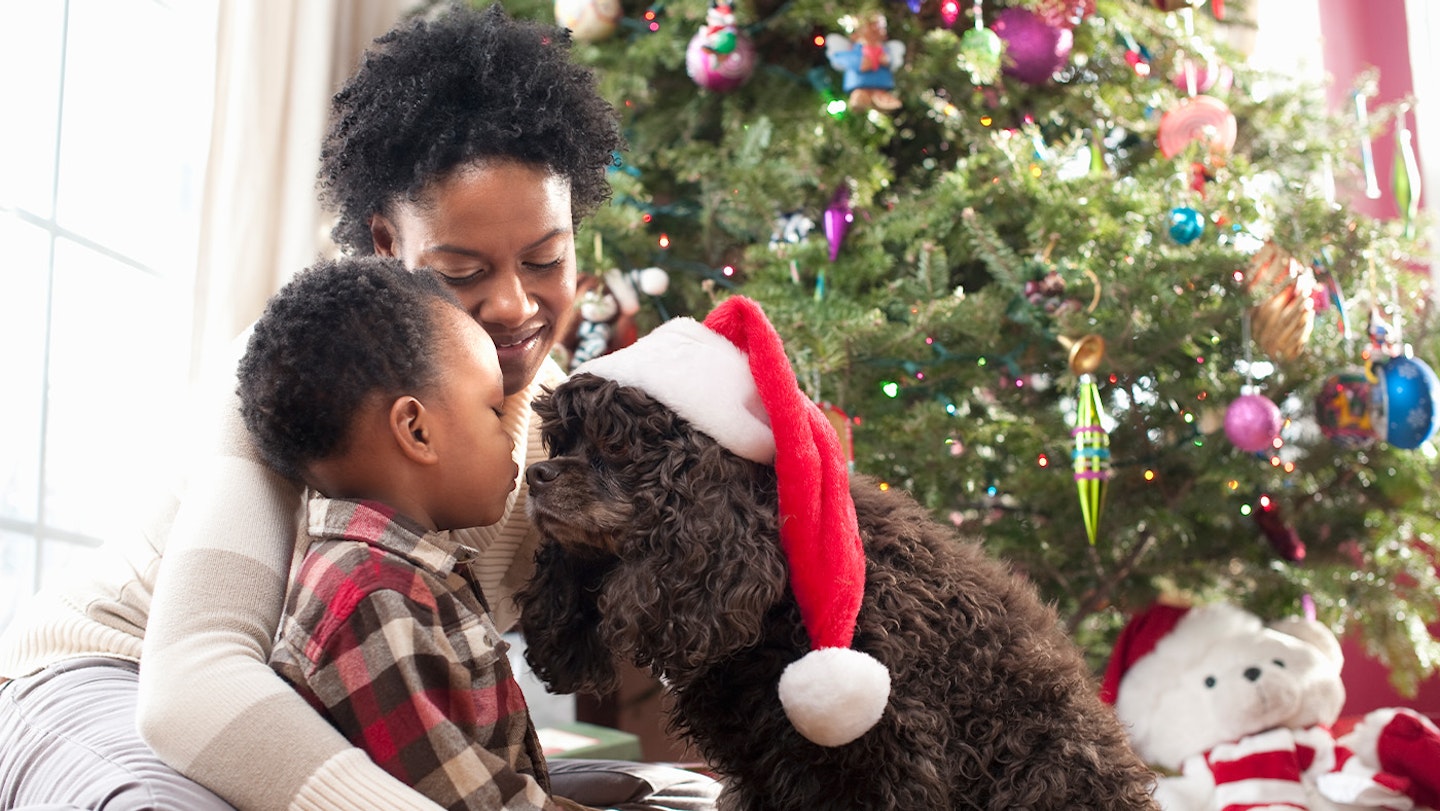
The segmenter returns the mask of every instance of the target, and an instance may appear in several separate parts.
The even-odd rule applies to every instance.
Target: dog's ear
[[[613,565],[613,559],[591,557],[566,551],[556,543],[543,543],[536,555],[534,576],[515,594],[521,613],[520,627],[526,643],[525,659],[534,672],[553,692],[604,695],[618,688],[619,680],[612,657],[613,653],[601,639],[599,611],[596,600],[608,567]]]
[[[620,564],[606,577],[601,604],[606,641],[643,667],[652,667],[670,680],[683,679],[686,671],[717,660],[760,641],[765,615],[785,597],[787,572],[778,540],[773,469],[732,455],[710,439],[687,426],[672,438],[677,444],[663,456],[653,478],[659,511],[646,534],[628,539]]]

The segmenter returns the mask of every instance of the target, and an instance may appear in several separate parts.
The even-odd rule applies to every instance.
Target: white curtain
[[[1431,0],[1407,0],[1406,7],[1414,93],[1416,100],[1412,124],[1415,134],[1416,150],[1422,178],[1422,205],[1428,216],[1435,216],[1440,207],[1435,201],[1440,193],[1440,54],[1434,46],[1440,39],[1440,8]],[[1432,296],[1440,302],[1440,238],[1440,234],[1429,234],[1434,253],[1431,258]]]
[[[212,133],[203,195],[195,295],[195,326],[192,353],[192,378],[218,353],[223,357],[230,342],[258,316],[267,298],[293,274],[333,248],[315,195],[318,158],[332,95],[356,65],[363,50],[415,5],[415,0],[220,0],[218,7],[216,91]]]

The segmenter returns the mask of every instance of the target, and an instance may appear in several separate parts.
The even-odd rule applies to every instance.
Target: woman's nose
[[[518,271],[512,270],[496,274],[488,288],[480,304],[480,320],[482,324],[494,324],[511,327],[523,326],[538,308],[530,298]]]

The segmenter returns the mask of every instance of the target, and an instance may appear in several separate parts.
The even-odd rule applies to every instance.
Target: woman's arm
[[[436,809],[435,805],[385,773],[356,750],[270,669],[267,660],[284,602],[301,498],[299,487],[271,472],[256,456],[239,415],[232,376],[210,423],[219,433],[190,476],[177,518],[166,543],[143,644],[138,717],[140,733],[162,759],[242,809]]]

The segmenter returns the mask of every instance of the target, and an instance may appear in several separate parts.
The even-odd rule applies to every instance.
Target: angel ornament
[[[849,95],[849,107],[857,112],[875,109],[888,112],[899,109],[903,104],[892,91],[894,87],[893,71],[902,66],[905,54],[905,44],[898,40],[886,40],[888,31],[886,18],[882,14],[874,13],[846,28],[854,31],[854,42],[842,35],[832,35],[826,39],[826,55],[832,67],[843,72],[843,88]]]

